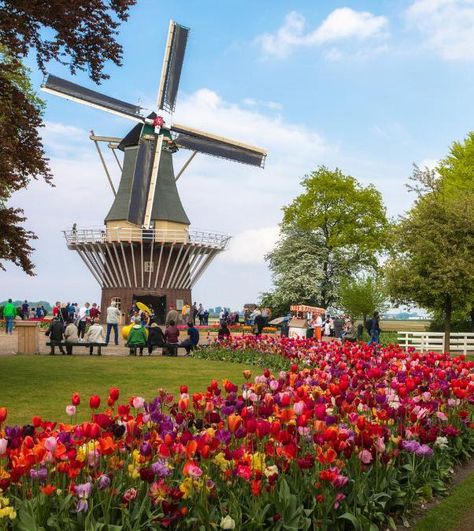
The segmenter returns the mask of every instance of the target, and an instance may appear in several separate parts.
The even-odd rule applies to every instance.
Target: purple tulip
[[[152,453],[152,446],[147,442],[143,442],[140,447],[140,451],[141,455],[145,457],[149,457]]]
[[[102,474],[98,479],[98,488],[101,490],[107,489],[110,485],[111,484],[111,480],[109,476],[105,474]]]
[[[83,512],[87,512],[88,510],[88,503],[86,499],[81,498],[81,499],[78,500],[76,507],[76,512],[78,513]]]
[[[165,477],[171,474],[171,470],[166,461],[164,460],[159,460],[153,464],[152,463],[151,468],[154,474],[161,478],[161,477]]]

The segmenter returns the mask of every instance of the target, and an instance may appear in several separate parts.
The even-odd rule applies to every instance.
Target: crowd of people
[[[163,348],[163,355],[177,355],[177,349],[183,347],[188,355],[199,342],[199,331],[195,325],[206,326],[209,322],[209,311],[205,309],[202,304],[184,304],[180,310],[171,305],[166,315],[164,332],[159,325],[159,320],[153,309],[139,309],[140,303],[134,305],[128,310],[129,325],[125,344],[130,350],[130,355],[143,355],[144,348],[150,356],[155,348]],[[103,345],[107,346],[113,337],[114,344],[119,346],[119,327],[122,317],[122,313],[113,300],[104,313],[106,329],[100,324],[101,310],[97,303],[86,302],[81,306],[75,303],[57,301],[52,310],[52,319],[46,332],[53,355],[57,346],[62,354],[72,355],[73,346],[83,343],[89,345],[89,354],[93,354],[95,346]],[[323,336],[338,338],[344,341],[354,341],[362,338],[364,325],[359,325],[356,333],[353,319],[347,315],[333,315],[317,313],[296,316],[307,320],[311,336],[321,340]],[[3,308],[6,334],[13,334],[13,321],[18,315],[23,319],[43,318],[47,313],[43,306],[31,308],[26,300],[18,309],[10,298]],[[255,335],[260,335],[271,319],[271,309],[245,306],[243,314],[245,324],[252,326]],[[222,309],[219,315],[218,340],[230,338],[230,326],[240,323],[240,312],[231,312],[227,309]],[[370,337],[369,344],[378,344],[380,335],[379,313],[375,312],[372,318],[365,322],[365,327]],[[288,327],[291,316],[286,316],[282,331],[283,335]],[[186,325],[186,335],[180,336],[180,325]]]
[[[103,345],[107,346],[113,337],[115,345],[119,345],[119,326],[122,315],[113,300],[105,312],[106,331],[100,323],[101,310],[96,303],[91,304],[87,302],[81,307],[75,303],[64,304],[57,302],[53,309],[53,318],[46,333],[48,337],[51,348],[50,354],[54,355],[56,346],[63,355],[72,355],[74,345],[87,344],[91,356],[94,352],[94,348]],[[157,318],[152,309],[147,312],[140,309],[135,305],[129,312],[130,325],[126,327],[126,340],[125,344],[129,349],[129,355],[142,355],[146,348],[150,356],[155,348],[161,348],[163,355],[176,356],[178,348],[184,348],[187,356],[199,342],[199,333],[192,318],[189,317],[191,309],[180,314],[172,308],[168,313],[165,331],[159,326]],[[183,317],[188,318],[185,338],[181,338],[177,324]],[[100,356],[100,348],[97,352]]]

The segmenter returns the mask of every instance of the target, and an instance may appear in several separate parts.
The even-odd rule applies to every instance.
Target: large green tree
[[[415,168],[412,178],[412,187],[417,193],[417,198],[413,206],[399,222],[394,233],[394,252],[385,267],[389,293],[398,303],[414,303],[443,315],[445,336],[445,350],[449,350],[451,322],[454,310],[471,309],[474,304],[474,134],[470,133],[463,143],[456,142],[452,145],[449,155],[433,170]]]
[[[362,318],[365,324],[367,317],[377,311],[383,311],[387,305],[387,295],[385,291],[382,279],[375,276],[361,276],[355,278],[342,281],[339,290],[339,306],[355,318]]]
[[[327,308],[337,303],[339,285],[343,279],[352,277],[362,270],[375,270],[377,266],[377,255],[385,248],[388,223],[381,195],[372,185],[364,187],[355,178],[343,174],[339,169],[331,170],[322,166],[302,180],[304,191],[283,209],[284,213],[281,229],[281,237],[275,248],[267,257],[273,276],[274,290],[265,295],[264,302],[274,301],[274,306],[288,306],[293,303],[315,304]]]
[[[119,24],[127,18],[129,9],[136,0],[0,0],[0,236],[0,268],[4,268],[1,261],[10,261],[19,266],[28,274],[33,274],[34,266],[31,260],[32,248],[30,242],[36,236],[22,227],[25,217],[22,210],[8,207],[7,203],[12,193],[27,186],[30,180],[42,178],[51,184],[51,175],[39,132],[43,125],[41,101],[34,95],[29,79],[29,74],[22,64],[22,60],[31,52],[35,56],[39,68],[44,72],[46,64],[53,59],[67,65],[72,73],[85,69],[96,83],[108,77],[103,70],[106,62],[111,61],[117,65],[121,65],[122,49],[116,40]]]

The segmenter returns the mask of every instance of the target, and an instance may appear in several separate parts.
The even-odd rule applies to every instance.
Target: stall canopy
[[[326,312],[325,308],[316,307],[305,305],[291,305],[290,309],[292,313],[311,313],[314,315],[318,315],[325,314]]]

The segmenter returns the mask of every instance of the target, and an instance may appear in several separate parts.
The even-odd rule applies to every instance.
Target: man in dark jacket
[[[166,343],[163,331],[157,323],[153,319],[150,323],[148,330],[148,344],[147,342],[149,356],[151,355],[154,347],[164,347]]]
[[[369,322],[369,327],[368,325],[370,336],[371,336],[370,340],[368,344],[370,345],[379,343],[379,338],[381,330],[380,328],[379,321],[379,314],[378,312],[374,312],[373,317]]]
[[[199,341],[199,332],[197,328],[195,328],[193,322],[189,320],[188,325],[187,333],[188,337],[185,340],[181,342],[179,346],[186,348],[186,354],[189,355],[191,351],[198,345]]]
[[[261,335],[263,329],[266,324],[266,318],[260,313],[258,313],[255,317],[254,321],[255,335],[257,336]]]
[[[64,328],[63,324],[59,318],[54,318],[51,323],[46,333],[46,336],[49,336],[51,348],[50,356],[55,354],[55,346],[59,346],[60,351],[64,356],[66,353],[62,345],[61,344],[63,337]]]

